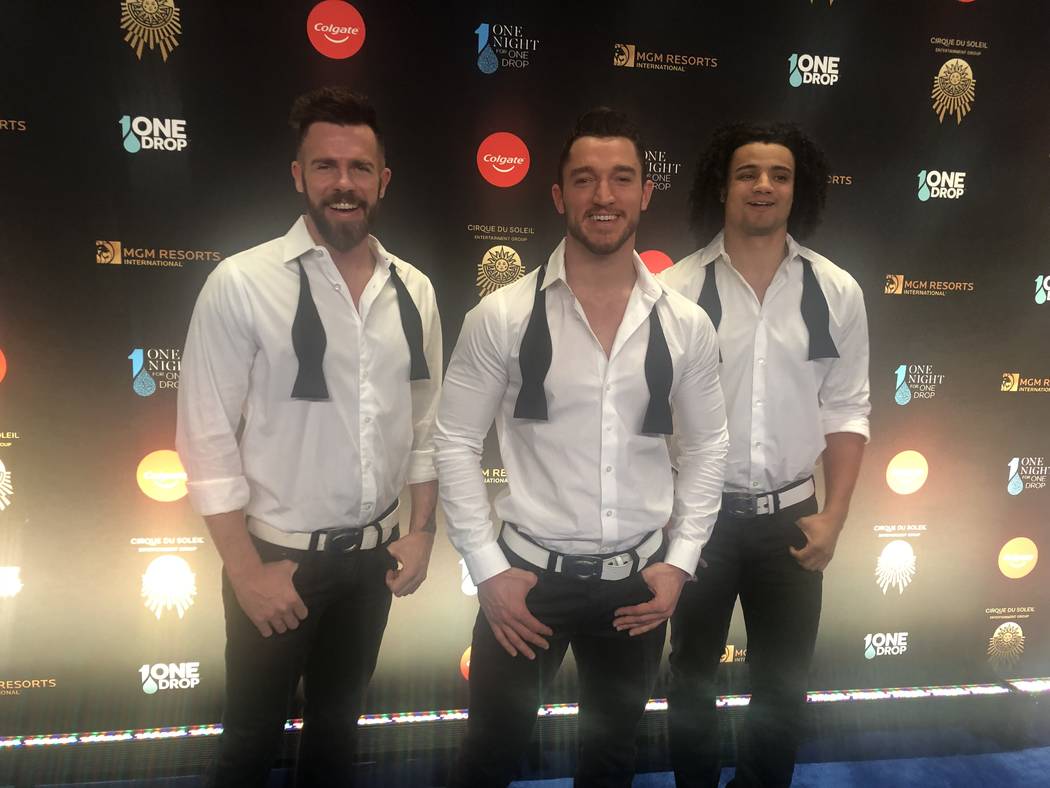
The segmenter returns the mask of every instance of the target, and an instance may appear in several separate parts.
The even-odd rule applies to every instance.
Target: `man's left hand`
[[[838,539],[845,522],[845,517],[824,511],[816,514],[800,518],[795,522],[807,538],[807,543],[801,550],[789,546],[789,551],[803,569],[815,572],[824,570],[832,559]]]
[[[670,617],[675,610],[683,585],[691,578],[686,572],[668,563],[657,562],[641,571],[642,577],[654,596],[650,601],[637,605],[616,609],[613,624],[616,630],[621,631],[627,629],[630,636],[636,636],[654,629]]]
[[[387,571],[385,580],[387,585],[395,596],[399,597],[411,594],[417,590],[427,576],[427,570],[434,539],[434,533],[425,531],[417,530],[387,545],[387,551],[399,564],[398,568]]]

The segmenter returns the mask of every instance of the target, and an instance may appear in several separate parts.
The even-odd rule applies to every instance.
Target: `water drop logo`
[[[132,129],[130,116],[124,115],[119,121],[121,128],[124,149],[129,153],[138,153],[141,149],[141,142]]]
[[[1007,491],[1012,496],[1018,496],[1024,489],[1024,484],[1019,472],[1019,457],[1013,457],[1008,464],[1008,480]]]
[[[873,641],[873,635],[867,634],[864,639],[865,647],[864,655],[867,660],[873,659],[876,655],[876,651],[872,641]]]
[[[475,31],[477,38],[477,66],[480,71],[485,74],[493,74],[499,67],[499,60],[489,42],[490,32],[490,25],[487,23],[481,23]]]
[[[901,364],[894,372],[896,377],[894,400],[900,406],[906,406],[912,399],[912,392],[906,381],[906,365]]]
[[[917,195],[919,200],[924,202],[930,200],[930,190],[927,181],[927,171],[924,169],[918,173],[919,187]]]
[[[1035,281],[1036,286],[1034,299],[1036,304],[1041,305],[1047,303],[1050,292],[1050,275],[1038,275]]]
[[[801,86],[803,82],[803,78],[798,67],[798,54],[794,53],[789,58],[789,85],[794,88]]]
[[[144,366],[144,350],[141,348],[135,348],[127,358],[132,362],[132,387],[134,392],[141,397],[148,397],[154,394],[157,389],[156,381]]]
[[[158,683],[150,676],[143,682],[142,686],[143,692],[148,695],[151,695],[156,693],[158,689]]]

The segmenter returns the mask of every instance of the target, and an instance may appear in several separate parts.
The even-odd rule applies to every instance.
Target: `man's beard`
[[[570,219],[567,224],[567,233],[580,243],[587,251],[596,256],[607,256],[621,249],[628,239],[636,232],[638,222],[636,218],[633,222],[628,222],[621,236],[613,240],[596,242],[586,236],[580,223]]]
[[[372,203],[350,192],[337,192],[321,203],[313,203],[308,194],[304,193],[308,213],[325,243],[338,252],[346,252],[355,247],[369,235],[377,214],[379,201]],[[336,223],[330,222],[325,213],[325,206],[345,201],[358,204],[363,214],[363,220]]]

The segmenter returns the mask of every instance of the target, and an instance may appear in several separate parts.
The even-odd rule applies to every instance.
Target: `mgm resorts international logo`
[[[14,490],[12,472],[8,470],[3,461],[0,459],[0,512],[2,512],[11,505],[14,494]]]
[[[173,267],[182,268],[186,262],[219,262],[223,258],[217,251],[156,248],[150,247],[134,246],[118,240],[96,240],[96,265],[121,265],[155,267]]]
[[[492,247],[486,251],[479,263],[476,283],[481,297],[486,296],[500,288],[517,280],[523,275],[524,269],[520,255],[511,247],[502,245]]]
[[[729,664],[745,662],[747,655],[747,647],[741,648],[731,644],[727,644],[719,660],[720,664]]]
[[[907,653],[909,632],[897,632],[895,633],[876,633],[864,635],[864,657],[869,660],[882,656],[899,656]]]
[[[895,380],[895,388],[894,401],[901,406],[906,406],[914,399],[932,399],[937,395],[939,386],[944,383],[946,375],[937,373],[932,364],[902,364],[894,370]]]
[[[925,202],[931,199],[958,199],[964,196],[966,172],[952,172],[922,169],[918,174],[918,184],[917,197],[919,201]]]
[[[1024,375],[1018,372],[1002,372],[1001,392],[1050,393],[1050,377],[1035,377]]]
[[[997,667],[1013,667],[1018,663],[1024,651],[1025,641],[1025,636],[1020,625],[1012,621],[1008,621],[998,625],[988,641],[987,654],[990,662]]]
[[[125,31],[125,41],[134,50],[137,57],[141,61],[144,46],[148,45],[150,51],[158,48],[164,62],[178,44],[177,36],[181,34],[180,13],[173,0],[124,0],[121,4],[121,13],[120,28]]]
[[[0,679],[0,696],[18,696],[25,690],[48,689],[52,689],[57,687],[57,679],[53,678],[38,678],[34,679],[18,679],[12,680]]]
[[[830,86],[835,85],[839,78],[839,70],[840,58],[836,56],[827,56],[792,53],[788,59],[789,69],[789,86],[797,88],[805,84],[809,85]]]
[[[911,583],[916,571],[916,557],[911,544],[907,541],[898,539],[889,542],[883,549],[877,561],[875,573],[876,581],[885,596],[890,588],[895,588],[901,596],[905,588]]]
[[[139,668],[142,690],[146,695],[151,695],[161,691],[193,689],[200,684],[199,662],[187,662],[185,663],[160,663],[151,665],[145,664]]]
[[[971,109],[975,96],[975,81],[972,69],[967,62],[959,58],[952,58],[944,63],[934,77],[931,95],[933,110],[938,116],[938,120],[942,123],[945,115],[956,116],[957,126]]]
[[[481,23],[474,32],[477,38],[477,67],[483,74],[491,74],[501,68],[525,69],[530,65],[530,55],[537,50],[539,40],[527,37],[523,26],[498,23]]]
[[[181,348],[135,348],[127,358],[131,361],[132,390],[141,397],[151,397],[158,389],[177,390],[181,364]]]
[[[951,293],[973,292],[975,288],[974,282],[960,281],[948,281],[917,279],[909,279],[903,274],[887,274],[884,291],[885,295],[928,296],[944,297]]]
[[[1008,475],[1007,490],[1010,495],[1017,496],[1026,490],[1041,489],[1046,489],[1047,476],[1050,471],[1044,457],[1013,457],[1008,464]]]
[[[1035,292],[1034,299],[1036,304],[1041,305],[1046,304],[1050,295],[1050,275],[1038,275],[1035,280]]]
[[[679,72],[683,73],[690,69],[713,68],[718,68],[718,58],[714,57],[644,50],[635,44],[617,43],[614,46],[612,64],[617,67],[646,69]]]
[[[178,152],[184,151],[188,146],[189,141],[186,131],[186,120],[163,118],[124,115],[119,119],[124,149],[129,153],[135,154],[143,150]]]

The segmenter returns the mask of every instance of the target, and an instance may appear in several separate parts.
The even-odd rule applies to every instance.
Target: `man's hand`
[[[395,596],[399,597],[409,595],[416,591],[426,578],[429,560],[434,540],[433,532],[416,530],[389,544],[386,550],[398,563],[399,567],[386,572],[385,582]]]
[[[528,592],[536,585],[538,578],[534,573],[516,568],[510,568],[482,582],[478,587],[478,596],[481,607],[497,641],[513,657],[521,653],[531,660],[535,659],[535,653],[527,643],[546,649],[550,646],[543,636],[552,636],[554,631],[530,614],[525,602]]]
[[[845,522],[845,515],[840,515],[826,511],[800,518],[795,522],[807,538],[807,544],[800,550],[789,546],[789,550],[800,566],[809,571],[823,571],[832,559],[838,539]]]
[[[612,626],[619,631],[627,629],[631,637],[643,634],[654,629],[674,613],[683,585],[691,578],[686,572],[668,563],[657,562],[642,570],[641,575],[655,598],[642,604],[616,609]]]
[[[282,560],[263,564],[244,574],[236,575],[227,573],[239,604],[246,615],[257,628],[263,637],[270,637],[274,631],[281,634],[298,628],[300,621],[307,617],[308,610],[295,589],[292,578],[299,565],[289,560]]]

